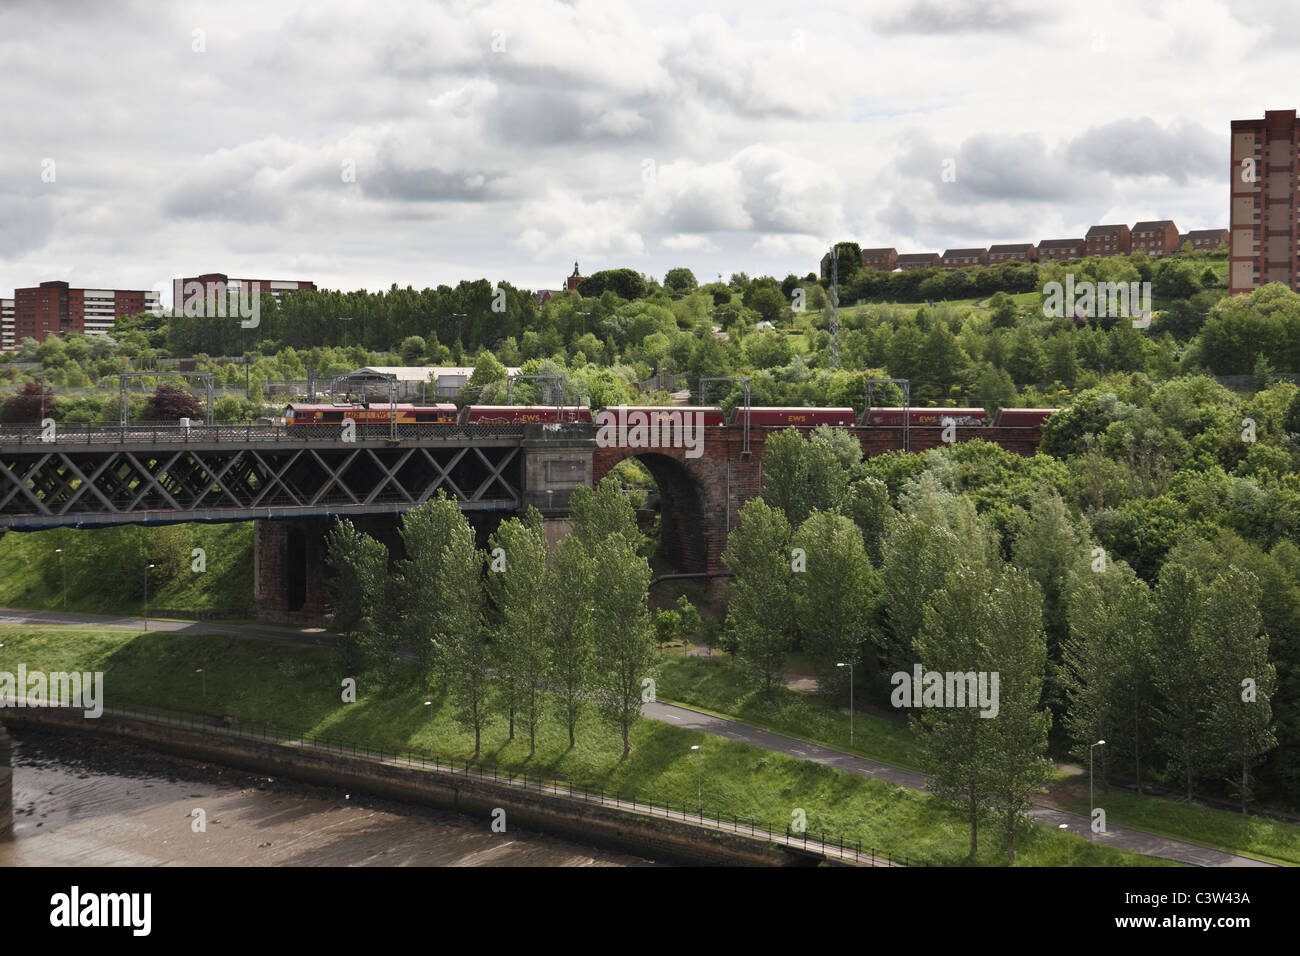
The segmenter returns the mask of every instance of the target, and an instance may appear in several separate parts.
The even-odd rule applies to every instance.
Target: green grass
[[[96,613],[137,614],[143,612],[146,565],[156,564],[149,574],[149,607],[177,611],[205,611],[246,617],[252,592],[252,522],[224,524],[187,523],[163,527],[62,528],[36,532],[12,532],[0,537],[0,606],[58,610],[64,608],[64,577],[66,568],[67,610]],[[194,571],[193,548],[203,548],[207,569],[201,573]]]
[[[981,848],[974,861],[967,858],[968,828],[961,810],[929,796],[744,745],[650,721],[641,721],[633,728],[631,757],[622,761],[619,732],[590,714],[581,721],[577,746],[570,751],[564,726],[552,716],[542,722],[536,755],[530,757],[522,730],[509,742],[503,714],[496,714],[484,733],[484,762],[661,803],[694,806],[699,768],[690,745],[702,745],[705,812],[754,818],[781,830],[797,808],[805,812],[811,830],[862,842],[863,846],[931,865],[1001,865],[1006,861],[996,819],[987,818],[981,831]],[[287,731],[327,734],[387,748],[428,748],[431,735],[439,754],[463,759],[472,756],[472,736],[455,723],[446,695],[414,684],[383,681],[368,674],[345,674],[331,649],[267,643],[247,639],[176,634],[0,629],[0,670],[14,671],[21,660],[31,670],[103,670],[107,706],[142,703],[161,707],[229,714],[273,724]],[[1028,822],[1017,836],[1018,865],[1064,865],[1067,850],[1057,832]],[[1170,865],[1164,861],[1078,842],[1073,851],[1075,865],[1122,866]],[[358,678],[358,701],[341,704],[340,689],[344,676]],[[206,670],[206,698],[196,667]]]
[[[1300,826],[1217,809],[1181,803],[1172,800],[1118,790],[1112,790],[1098,795],[1096,805],[1105,808],[1107,825],[1132,827],[1217,849],[1284,865],[1300,865]],[[1087,816],[1089,804],[1081,800],[1067,808]]]
[[[915,770],[922,770],[918,743],[904,721],[857,710],[853,717],[854,746],[849,747],[850,719],[848,708],[835,707],[818,696],[778,687],[768,696],[749,680],[743,671],[723,657],[703,658],[665,653],[656,687],[657,698],[682,704],[890,764]]]
[[[904,721],[859,710],[854,717],[854,746],[848,746],[849,720],[847,708],[836,707],[814,695],[778,688],[769,696],[762,694],[740,669],[724,657],[700,658],[665,652],[656,694],[659,698],[812,742],[908,769],[923,770],[918,742]],[[1230,852],[1281,863],[1300,865],[1300,827],[1223,811],[1191,806],[1152,796],[1115,791],[1107,795],[1108,822],[1149,831]],[[1053,782],[1070,778],[1070,773],[1056,768],[1049,778]],[[1086,817],[1089,809],[1085,801],[1068,807]]]

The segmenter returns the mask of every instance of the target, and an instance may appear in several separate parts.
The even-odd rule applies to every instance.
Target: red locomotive
[[[398,404],[391,406],[387,403],[371,403],[367,405],[357,404],[290,404],[285,407],[284,416],[286,425],[295,427],[311,425],[340,424],[347,418],[358,425],[389,425],[395,413],[398,425],[423,424],[453,424],[456,420],[456,406],[449,403],[430,405]]]

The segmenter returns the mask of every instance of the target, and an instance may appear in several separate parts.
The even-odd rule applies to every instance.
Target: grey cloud
[[[460,201],[479,202],[497,199],[506,180],[504,174],[492,172],[447,171],[434,167],[408,169],[392,167],[386,167],[374,172],[363,172],[358,174],[358,182],[364,194],[373,198],[386,200],[431,202],[444,201]]]
[[[55,213],[51,198],[18,197],[10,195],[3,198],[4,215],[0,217],[0,257],[17,258],[40,249],[47,245],[54,236]],[[0,294],[7,297],[11,290],[0,290]]]
[[[953,34],[987,32],[1012,33],[1027,32],[1041,24],[1057,19],[1057,14],[1038,4],[1031,4],[1022,0],[966,0],[958,4],[950,0],[915,0],[876,26],[877,31],[886,34]]]
[[[1213,133],[1198,124],[1180,121],[1163,128],[1148,117],[1137,119],[1124,119],[1086,131],[1066,146],[1066,153],[1077,166],[1104,170],[1120,176],[1163,176],[1180,186],[1192,179],[1213,179],[1222,177],[1228,156],[1227,136]]]

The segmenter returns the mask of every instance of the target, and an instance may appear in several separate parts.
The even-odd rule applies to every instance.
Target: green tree
[[[773,507],[779,508],[792,524],[801,524],[813,510],[834,510],[843,499],[848,486],[848,474],[837,459],[835,450],[827,440],[805,440],[796,429],[790,428],[768,437],[764,457],[764,473],[763,500]]]
[[[774,322],[781,316],[783,309],[788,305],[785,298],[777,287],[764,286],[756,289],[753,294],[752,301],[745,303],[746,307],[751,308],[759,314],[763,320]]]
[[[550,670],[550,678],[557,701],[567,725],[571,750],[576,742],[576,726],[593,677],[595,642],[596,609],[601,601],[600,576],[594,560],[576,536],[570,535],[559,542],[548,570],[546,591]]]
[[[944,576],[943,587],[936,589],[922,611],[922,621],[914,643],[923,672],[935,671],[942,675],[998,670],[988,658],[987,649],[995,638],[994,602],[990,599],[997,581],[989,568],[981,564],[958,564]],[[916,722],[919,727],[924,758],[931,777],[926,789],[938,796],[965,805],[969,813],[971,859],[978,853],[978,809],[992,794],[992,776],[989,769],[998,757],[993,753],[989,722],[975,706],[943,706],[943,699],[923,708]],[[914,687],[913,694],[920,693],[922,688]]]
[[[1199,624],[1199,641],[1208,648],[1214,682],[1204,726],[1216,765],[1226,772],[1226,781],[1237,793],[1243,814],[1254,792],[1254,769],[1278,742],[1272,721],[1271,700],[1277,685],[1275,667],[1270,663],[1268,637],[1260,633],[1262,621],[1259,609],[1261,590],[1253,573],[1230,567],[1217,577],[1206,590],[1203,616]]]
[[[569,501],[570,517],[574,532],[590,554],[594,554],[599,543],[614,536],[625,537],[634,548],[639,545],[641,537],[637,528],[635,511],[614,476],[606,475],[595,488],[578,487],[573,490]]]
[[[481,734],[489,712],[489,695],[491,683],[491,662],[484,619],[481,579],[484,557],[475,547],[474,534],[466,522],[456,526],[446,545],[442,563],[442,577],[438,582],[444,596],[442,615],[444,630],[441,666],[455,706],[455,719],[465,729],[473,732],[475,741],[474,759],[481,755]]]
[[[326,583],[329,604],[333,611],[332,629],[343,638],[342,648],[345,666],[356,667],[368,656],[390,667],[397,649],[392,624],[392,592],[388,550],[382,543],[357,530],[351,521],[336,519],[326,537],[326,561],[335,573]]]
[[[651,572],[648,561],[637,553],[627,538],[617,535],[596,543],[593,556],[600,573],[600,599],[595,609],[596,646],[599,662],[593,690],[602,714],[620,727],[623,743],[623,760],[630,754],[630,728],[641,716],[643,682],[652,675],[657,655],[647,606],[648,588]]]
[[[1043,349],[1036,336],[1025,326],[1021,326],[1014,334],[1011,348],[1006,361],[1006,369],[1016,384],[1032,384],[1041,381],[1045,375],[1046,359]]]
[[[358,531],[353,523],[336,518],[325,538],[325,561],[335,573],[326,580],[325,591],[334,616],[330,626],[342,639],[343,663],[349,669],[359,666],[378,640],[387,640],[389,619],[389,550],[373,538]]]
[[[420,362],[427,351],[427,342],[422,336],[409,336],[402,341],[399,351],[404,363],[413,366]]]
[[[1193,800],[1196,779],[1207,763],[1207,752],[1200,732],[1212,700],[1212,661],[1202,625],[1202,599],[1200,582],[1193,571],[1181,563],[1167,562],[1160,571],[1154,594],[1155,608],[1154,618],[1155,652],[1154,681],[1161,701],[1157,718],[1160,746],[1169,757],[1171,768],[1182,774],[1187,798]]]
[[[993,328],[1015,328],[1017,310],[1014,299],[1005,292],[998,291],[990,298],[987,305],[990,311],[991,324]]]
[[[537,725],[540,719],[542,698],[550,666],[550,645],[547,623],[547,546],[542,529],[540,513],[530,509],[524,520],[512,519],[501,523],[490,540],[491,558],[488,588],[500,617],[500,628],[496,635],[495,655],[509,713],[510,736],[513,740],[516,707],[520,710],[529,735],[530,757],[535,754]]]
[[[1039,707],[1047,661],[1047,649],[1041,617],[1041,593],[1036,583],[1021,570],[1006,568],[991,598],[994,604],[993,626],[988,638],[988,663],[999,676],[996,716],[984,719],[990,761],[985,767],[989,780],[986,804],[1002,816],[1009,866],[1015,863],[1015,833],[1018,824],[1031,807],[1033,799],[1049,777],[1052,766],[1046,755],[1051,715]]]
[[[667,291],[678,293],[692,293],[698,288],[698,282],[691,269],[683,267],[668,269],[662,284]]]
[[[1070,633],[1063,646],[1063,676],[1068,702],[1065,724],[1074,745],[1073,753],[1081,760],[1089,759],[1089,745],[1104,739],[1108,744],[1099,756],[1099,780],[1108,787],[1111,751],[1133,759],[1140,793],[1142,758],[1146,751],[1152,714],[1153,609],[1148,588],[1123,561],[1111,563],[1101,571],[1094,571],[1092,562],[1080,558],[1072,569],[1066,607]]]
[[[846,686],[850,673],[837,664],[861,661],[862,645],[871,637],[871,625],[879,588],[878,577],[866,553],[861,533],[850,518],[831,512],[814,511],[793,535],[792,550],[795,556],[802,552],[805,569],[793,575],[793,594],[796,624],[804,653],[809,657],[818,680],[820,693],[829,695]]]
[[[761,681],[765,693],[770,693],[777,681],[793,636],[793,623],[791,529],[785,515],[760,498],[747,501],[740,511],[740,526],[731,531],[722,560],[732,574],[732,596],[728,604],[727,625],[737,640],[738,654],[748,670]]]

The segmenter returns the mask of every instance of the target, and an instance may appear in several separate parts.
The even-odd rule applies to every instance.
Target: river
[[[635,857],[526,831],[491,832],[488,820],[281,779],[156,753],[129,744],[27,729],[10,732],[18,745],[14,760],[14,840],[0,844],[0,867],[61,865],[82,866],[644,866],[657,864]],[[203,811],[205,832],[195,832],[195,808]]]

